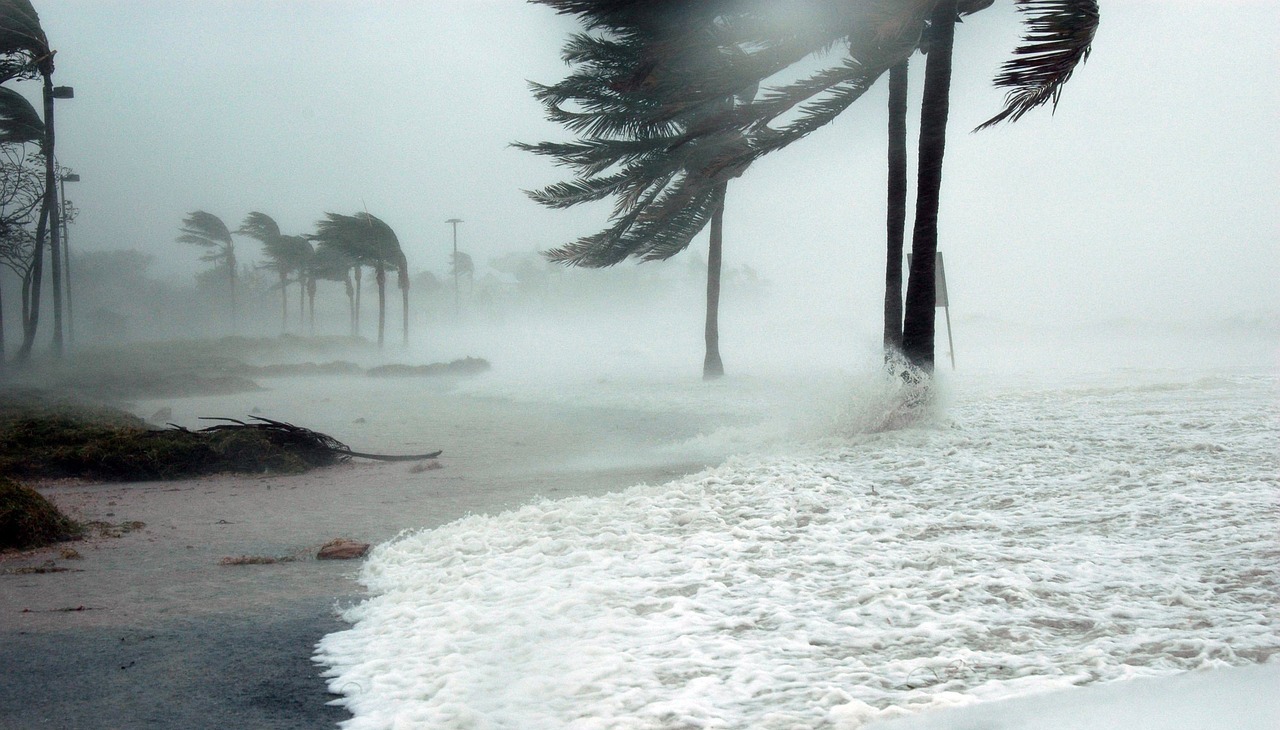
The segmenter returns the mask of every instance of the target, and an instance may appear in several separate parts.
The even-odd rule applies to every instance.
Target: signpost
[[[955,370],[955,362],[954,349],[949,311],[949,303],[942,252],[937,250],[935,264],[935,307],[944,309],[948,338],[949,354],[953,370]],[[910,267],[912,254],[908,253],[908,270]]]

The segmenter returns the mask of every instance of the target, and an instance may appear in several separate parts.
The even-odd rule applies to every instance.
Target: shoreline
[[[314,553],[327,540],[342,536],[377,545],[404,531],[436,527],[470,514],[502,512],[536,499],[606,493],[642,483],[661,483],[708,466],[709,460],[628,460],[623,456],[699,432],[689,414],[618,411],[597,444],[571,406],[408,390],[435,422],[450,427],[439,469],[413,469],[412,465],[354,462],[291,476],[218,476],[179,481],[131,483],[51,482],[35,486],[75,519],[146,524],[119,537],[96,537],[0,558],[0,571],[52,562],[66,572],[0,575],[0,662],[11,668],[0,691],[0,728],[314,728],[349,718],[345,709],[331,706],[322,667],[311,662],[315,644],[326,634],[346,628],[337,611],[362,599],[363,591],[356,580],[361,561],[316,561]],[[294,561],[263,565],[219,565],[221,558],[242,556],[294,557]],[[333,424],[354,418],[349,408],[311,422],[306,415],[294,420],[334,434]],[[299,380],[274,395],[283,402],[327,385]],[[383,424],[382,433],[422,436],[413,423]],[[249,410],[228,396],[216,404],[224,411]],[[378,448],[408,449],[413,441],[390,442],[382,436]],[[207,410],[210,399],[174,404]],[[62,558],[61,548],[74,548],[80,558]]]

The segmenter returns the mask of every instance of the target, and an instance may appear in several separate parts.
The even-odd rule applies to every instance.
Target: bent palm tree
[[[0,87],[0,146],[3,150],[3,159],[0,163],[0,258],[17,272],[21,270],[24,282],[22,303],[24,342],[27,330],[35,331],[28,317],[30,306],[26,274],[27,266],[33,262],[26,259],[23,244],[29,233],[26,228],[37,208],[44,214],[41,204],[47,201],[37,170],[30,163],[23,144],[40,141],[43,134],[43,124],[35,110],[25,98],[11,89]],[[4,365],[5,355],[3,314],[0,310],[0,368]]]
[[[571,144],[516,145],[522,149],[551,157],[577,171],[578,179],[529,193],[538,202],[557,209],[614,195],[613,225],[607,230],[546,252],[550,260],[574,266],[606,267],[632,256],[643,261],[666,259],[687,248],[693,236],[709,224],[703,379],[719,378],[725,373],[719,349],[718,322],[726,181],[718,182],[706,195],[671,201],[689,236],[671,240],[662,228],[647,228],[632,215],[638,207],[658,203],[668,182],[679,177],[701,178],[721,166],[725,150],[743,144],[743,135],[733,130],[682,147],[680,140],[696,130],[716,130],[739,104],[747,103],[756,95],[756,84],[726,90],[717,98],[705,94],[696,100],[680,99],[691,67],[713,74],[746,56],[741,49],[725,40],[713,15],[683,12],[689,8],[663,2],[618,13],[620,4],[539,0],[564,12],[578,12],[588,27],[603,30],[603,35],[579,34],[570,39],[562,55],[578,68],[558,85],[533,87],[550,118],[583,135]]]
[[[358,264],[370,266],[374,269],[379,301],[378,344],[380,348],[384,346],[385,337],[386,289],[386,275],[388,268],[397,269],[401,272],[399,279],[404,305],[404,333],[406,346],[408,341],[408,280],[404,255],[394,231],[383,221],[365,212],[349,216],[327,212],[326,218],[317,223],[317,233],[312,237],[322,246],[333,246]]]
[[[600,144],[563,145],[562,161],[581,166],[584,178],[549,190],[568,203],[619,196],[611,229],[556,250],[570,256],[600,251],[654,258],[684,247],[713,215],[716,187],[739,174],[764,155],[790,145],[836,118],[890,69],[919,49],[927,31],[937,57],[927,65],[925,85],[933,90],[921,111],[931,131],[922,137],[921,186],[913,235],[921,242],[909,279],[903,338],[915,366],[931,372],[934,346],[924,335],[933,333],[932,283],[936,244],[937,197],[926,189],[940,183],[945,136],[946,84],[950,71],[950,35],[960,15],[989,7],[993,0],[854,0],[841,3],[758,3],[721,0],[539,0],[561,12],[581,15],[588,28],[604,29],[611,37],[574,36],[564,54],[567,60],[603,53],[596,47],[623,42],[655,18],[666,22],[663,48],[713,47],[705,42],[688,44],[693,31],[712,27],[720,47],[735,46],[740,53],[725,63],[660,65],[644,48],[615,75],[637,81],[598,88],[576,100],[581,110],[557,109],[563,123],[594,131],[621,124],[637,133],[625,155],[601,154]],[[1011,88],[1004,110],[986,124],[1015,119],[1035,107],[1055,100],[1074,68],[1087,57],[1098,21],[1097,0],[1015,0],[1029,30],[997,84]],[[709,116],[707,125],[681,127],[676,120],[788,68],[839,41],[847,47],[841,62],[797,81],[769,89],[727,114]],[[691,153],[699,161],[695,167],[684,164]]]
[[[265,253],[269,262],[263,266],[273,270],[277,273],[282,294],[282,318],[281,333],[286,332],[288,327],[288,295],[287,291],[288,277],[292,270],[285,248],[280,244],[281,233],[277,222],[266,214],[255,211],[248,214],[236,233],[256,239],[263,244]]]
[[[61,278],[61,256],[58,226],[53,224],[57,219],[57,205],[55,177],[53,88],[54,56],[40,22],[38,14],[28,0],[0,0],[0,83],[17,78],[43,78],[43,129],[39,139],[45,163],[44,198],[37,227],[29,291],[28,316],[24,318],[24,338],[17,357],[22,363],[29,359],[38,327],[43,268],[44,239],[49,235],[55,312],[54,352],[61,357],[63,348]]]
[[[204,211],[194,211],[183,220],[182,234],[177,238],[178,242],[193,244],[207,250],[200,259],[227,270],[231,328],[234,334],[237,328],[237,311],[236,288],[237,267],[233,241],[230,231],[218,216]]]
[[[354,337],[358,335],[357,305],[353,283],[352,270],[359,270],[359,264],[332,241],[319,240],[313,235],[311,239],[316,241],[315,254],[312,259],[308,280],[308,289],[312,305],[312,321],[314,325],[314,296],[317,281],[324,280],[340,282],[344,284],[349,304],[350,334]]]

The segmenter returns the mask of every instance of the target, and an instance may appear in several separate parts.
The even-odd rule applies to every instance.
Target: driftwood
[[[255,423],[248,423],[234,418],[218,417],[201,417],[199,420],[225,421],[202,429],[197,432],[210,432],[252,430],[266,435],[276,442],[304,451],[323,452],[333,456],[338,461],[345,461],[353,457],[372,460],[395,462],[428,460],[437,458],[443,451],[438,450],[430,453],[409,455],[391,455],[373,454],[353,451],[347,445],[328,435],[289,423],[257,416],[249,416]],[[169,422],[170,427],[183,431],[188,430]]]

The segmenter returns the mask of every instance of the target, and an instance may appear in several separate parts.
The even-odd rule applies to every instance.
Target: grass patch
[[[134,416],[105,406],[89,406],[68,401],[54,401],[31,392],[0,395],[0,474],[18,478],[54,478],[75,477],[109,481],[134,481],[183,478],[226,472],[247,473],[299,473],[315,467],[333,464],[341,458],[332,452],[316,448],[285,433],[254,429],[199,431],[153,428]]]
[[[0,475],[0,548],[24,550],[80,537],[84,534],[84,527],[60,512],[54,505],[33,489]]]

